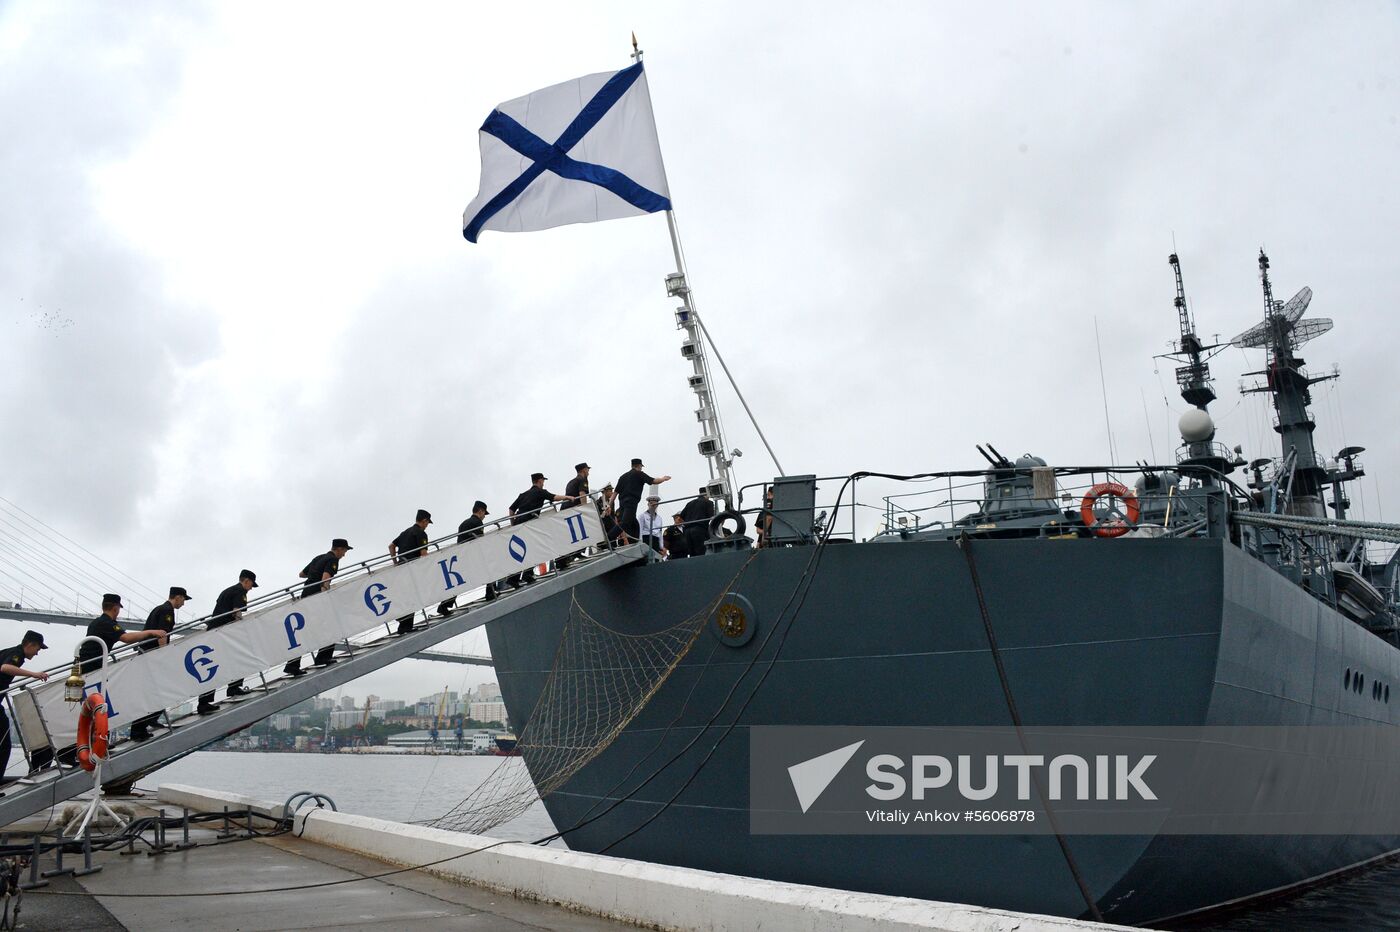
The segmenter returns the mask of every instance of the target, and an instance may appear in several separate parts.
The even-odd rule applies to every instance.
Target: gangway
[[[0,620],[13,620],[27,623],[60,624],[85,627],[95,618],[92,612],[71,612],[50,610],[10,608],[0,603]],[[474,655],[448,651],[425,650],[416,655],[414,659],[428,660],[471,665],[493,666],[492,658],[487,655]],[[121,617],[117,621],[129,630],[140,630],[145,623],[139,618]]]
[[[413,659],[436,661],[481,666],[493,666],[493,659],[488,655],[471,655],[447,651],[424,650],[415,655]]]
[[[651,558],[651,549],[641,544],[631,544],[568,564],[567,568],[539,578],[535,583],[488,601],[478,601],[449,615],[431,615],[426,626],[404,635],[389,634],[383,627],[360,642],[353,638],[340,642],[336,664],[312,668],[298,678],[283,675],[280,665],[250,679],[251,694],[222,702],[219,710],[203,716],[191,713],[170,721],[170,728],[141,743],[124,740],[113,747],[103,769],[104,784],[127,784],[212,742],[242,730],[271,715],[479,627],[613,571]],[[0,827],[93,790],[93,775],[76,767],[55,765],[9,784],[0,800]],[[406,610],[412,604],[418,612],[438,605],[437,593],[398,606]],[[167,646],[144,655],[135,654],[117,664],[141,662],[171,649]],[[25,730],[24,716],[20,715],[20,729]],[[76,704],[71,714],[76,721]]]

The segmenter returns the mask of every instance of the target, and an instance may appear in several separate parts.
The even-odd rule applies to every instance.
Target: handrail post
[[[41,878],[39,867],[40,858],[42,854],[40,836],[34,834],[30,861],[29,880],[18,885],[21,890],[38,889],[49,885],[49,880]]]
[[[99,872],[103,869],[101,865],[95,865],[92,863],[93,853],[91,839],[91,829],[83,834],[83,867],[72,872],[75,877],[88,875]]]
[[[185,850],[196,846],[190,840],[190,811],[188,807],[182,806],[182,841],[174,846],[176,850]]]
[[[55,849],[55,867],[41,872],[40,876],[44,878],[67,875],[73,873],[74,869],[70,867],[66,869],[63,864],[64,847],[61,835]]]

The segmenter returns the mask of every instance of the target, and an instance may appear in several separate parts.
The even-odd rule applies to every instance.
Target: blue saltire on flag
[[[572,223],[591,222],[668,210],[671,206],[644,70],[641,62],[620,71],[586,76],[498,105],[481,125],[481,185],[477,196],[463,214],[463,237],[475,243],[484,229],[508,232],[539,230]]]

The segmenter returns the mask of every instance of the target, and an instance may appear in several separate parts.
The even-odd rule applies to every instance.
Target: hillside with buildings
[[[464,694],[449,689],[413,700],[383,698],[372,694],[362,698],[351,695],[317,696],[210,746],[207,750],[267,750],[316,752],[350,750],[377,752],[439,751],[457,753],[493,753],[496,736],[506,733],[510,725],[497,683],[485,683]]]

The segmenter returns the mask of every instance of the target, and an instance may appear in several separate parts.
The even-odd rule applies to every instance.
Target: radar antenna
[[[1297,294],[1284,305],[1279,315],[1289,322],[1297,321],[1306,310],[1312,298],[1313,293],[1310,287],[1304,286]]]
[[[1230,341],[1231,345],[1243,348],[1267,348],[1271,350],[1296,347],[1330,330],[1334,324],[1330,319],[1322,318],[1300,321],[1313,296],[1312,288],[1305,286],[1286,303],[1274,300],[1269,275],[1270,261],[1261,248],[1259,259],[1261,281],[1265,302],[1265,320],[1239,334]]]

